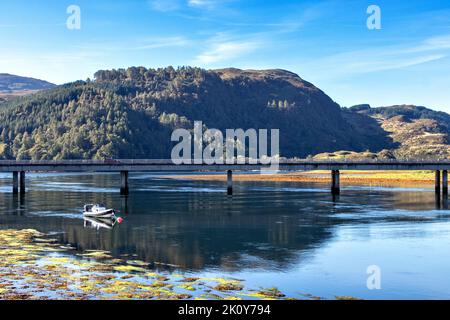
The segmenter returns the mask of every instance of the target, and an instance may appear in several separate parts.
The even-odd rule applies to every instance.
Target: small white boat
[[[115,216],[115,211],[112,209],[107,209],[105,205],[101,204],[90,204],[84,206],[84,213],[83,211],[84,216],[88,217],[99,218],[114,218]]]

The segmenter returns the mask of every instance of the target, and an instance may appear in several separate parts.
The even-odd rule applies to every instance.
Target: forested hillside
[[[339,106],[320,90],[291,72],[280,70],[269,70],[261,71],[230,69],[210,71],[191,67],[155,69],[133,67],[125,70],[97,71],[94,81],[71,83],[25,97],[14,99],[0,104],[0,159],[94,159],[117,158],[168,158],[173,145],[169,137],[176,127],[193,128],[193,121],[202,120],[207,128],[225,129],[230,128],[280,129],[280,147],[282,156],[299,157],[340,150],[363,151],[367,149],[375,152],[394,146],[384,130],[363,130],[359,124],[344,116]],[[365,121],[376,127],[376,121],[366,116]]]

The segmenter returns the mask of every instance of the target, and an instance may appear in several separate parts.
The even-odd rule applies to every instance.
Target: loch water
[[[130,196],[124,197],[118,192],[119,174],[27,174],[27,193],[23,195],[12,195],[12,174],[0,174],[0,229],[33,229],[50,234],[61,243],[73,245],[78,251],[93,250],[107,250],[117,257],[128,256],[148,262],[155,269],[198,276],[217,276],[243,279],[248,286],[255,288],[276,287],[289,296],[301,298],[305,294],[328,298],[339,296],[351,296],[367,299],[450,299],[450,214],[446,200],[437,202],[432,188],[411,186],[402,188],[345,186],[338,197],[331,196],[328,185],[288,182],[235,182],[234,196],[227,196],[225,182],[166,179],[163,174],[136,173],[130,175]],[[103,203],[117,210],[125,222],[110,229],[104,226],[94,227],[84,221],[82,213],[83,205],[88,203]],[[381,288],[370,290],[367,285],[371,265],[379,268]]]

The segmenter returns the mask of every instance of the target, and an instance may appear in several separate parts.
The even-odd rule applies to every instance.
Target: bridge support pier
[[[338,170],[332,170],[332,178],[331,191],[333,195],[336,195],[340,194],[340,171]]]
[[[19,193],[19,173],[16,171],[14,171],[13,174],[13,194],[15,194],[15,195]]]
[[[128,195],[129,193],[128,176],[129,175],[128,171],[121,171],[121,183],[120,194],[123,195]]]
[[[447,170],[443,170],[442,175],[442,192],[444,197],[447,196],[448,196],[448,172]]]
[[[129,214],[128,205],[129,201],[129,197],[127,196],[122,196],[121,199],[121,213],[126,214],[124,215],[128,215]]]
[[[21,171],[20,174],[20,193],[25,194],[26,188],[26,186],[25,171]]]
[[[227,193],[228,195],[232,195],[233,193],[233,182],[232,178],[233,174],[231,170],[228,170],[227,173]]]
[[[438,194],[440,193],[440,186],[441,174],[439,170],[436,170],[435,173],[435,193]]]

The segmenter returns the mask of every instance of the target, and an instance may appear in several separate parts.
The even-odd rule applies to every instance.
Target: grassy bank
[[[218,278],[201,278],[187,275],[151,270],[145,262],[137,260],[126,260],[114,258],[106,251],[95,251],[77,252],[72,248],[59,245],[55,240],[34,230],[0,230],[0,300],[45,299],[74,299],[78,300],[91,299],[160,299],[164,300],[195,299],[235,300],[244,299],[288,299],[275,288],[270,288],[253,290],[246,288],[243,280]]]
[[[383,185],[387,186],[406,185],[417,185],[430,186],[434,184],[434,171],[341,171],[341,184],[346,185]],[[329,171],[310,171],[308,172],[298,172],[274,174],[243,174],[235,173],[233,177],[233,181],[257,181],[290,182],[325,183],[331,182],[331,176]],[[226,174],[219,175],[199,174],[197,175],[188,175],[168,176],[165,178],[178,179],[183,179],[209,181],[226,181]]]

